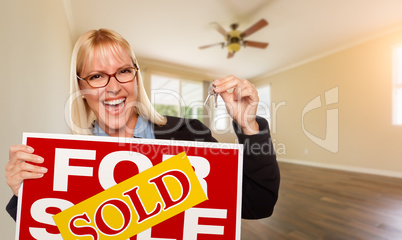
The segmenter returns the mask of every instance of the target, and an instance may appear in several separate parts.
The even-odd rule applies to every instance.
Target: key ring
[[[214,107],[217,108],[218,106],[218,97],[219,93],[214,92],[214,89],[215,87],[213,83],[215,80],[209,85],[208,90],[208,94],[206,99],[204,103],[204,107],[207,104],[211,97],[212,95],[214,98]]]

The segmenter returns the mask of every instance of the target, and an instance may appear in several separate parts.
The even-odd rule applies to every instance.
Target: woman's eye
[[[90,80],[94,80],[101,79],[103,76],[103,74],[93,74],[95,75],[91,75],[88,79]]]
[[[128,74],[132,72],[132,70],[128,68],[129,69],[124,69],[120,71],[120,74]]]

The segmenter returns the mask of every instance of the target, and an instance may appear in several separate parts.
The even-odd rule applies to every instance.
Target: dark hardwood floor
[[[280,163],[281,175],[281,184],[279,198],[274,213],[270,218],[259,220],[242,220],[241,240],[290,240],[294,239],[307,240],[387,240],[402,240],[402,179],[334,170],[284,163]]]

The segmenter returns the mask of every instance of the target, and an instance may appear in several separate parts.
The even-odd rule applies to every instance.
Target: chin
[[[110,133],[118,133],[125,130],[126,126],[126,122],[119,121],[115,122],[117,121],[110,121],[106,123],[106,127],[108,128]]]

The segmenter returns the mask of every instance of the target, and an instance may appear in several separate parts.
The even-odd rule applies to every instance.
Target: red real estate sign
[[[103,191],[180,153],[185,152],[208,199],[197,205],[130,238],[132,240],[189,240],[240,239],[241,205],[243,145],[202,142],[156,140],[132,138],[133,139],[121,138],[49,134],[44,134],[24,133],[23,143],[34,148],[36,154],[42,156],[46,161],[41,165],[49,169],[43,178],[34,180],[26,180],[20,189],[18,206],[16,239],[58,240],[62,239],[53,219],[54,215],[83,201]]]

